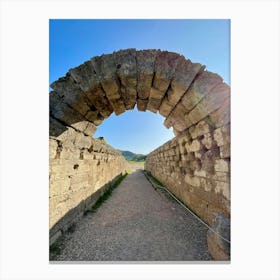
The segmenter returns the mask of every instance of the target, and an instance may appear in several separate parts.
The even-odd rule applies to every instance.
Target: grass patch
[[[107,190],[96,202],[91,208],[92,209],[87,210],[86,213],[90,212],[91,213],[95,213],[100,206],[110,197],[113,191],[123,180],[129,173],[127,171],[126,173],[118,178]]]
[[[147,174],[152,180],[153,181],[157,184],[161,186],[162,187],[166,188],[159,180],[152,176],[152,174],[148,173],[150,174]]]
[[[135,161],[131,160],[133,161],[128,160],[129,163],[134,164],[140,163],[143,164],[146,162],[144,161]]]

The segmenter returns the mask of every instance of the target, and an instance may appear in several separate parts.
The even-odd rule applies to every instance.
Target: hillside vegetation
[[[125,158],[129,161],[141,162],[145,161],[147,156],[142,154],[136,154],[132,152],[128,151],[121,151],[120,149],[120,151]]]

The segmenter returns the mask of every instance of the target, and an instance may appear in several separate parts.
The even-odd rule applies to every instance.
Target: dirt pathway
[[[207,229],[190,214],[175,202],[162,195],[155,191],[141,170],[138,170],[127,176],[117,188],[113,191],[112,195],[105,203],[100,206],[96,213],[91,213],[81,219],[77,224],[74,232],[66,235],[62,244],[63,249],[60,255],[56,256],[56,261],[176,261],[211,260],[207,247],[206,235]]]

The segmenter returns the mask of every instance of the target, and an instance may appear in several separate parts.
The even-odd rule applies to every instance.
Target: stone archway
[[[203,65],[191,61],[176,53],[157,50],[142,50],[128,49],[92,58],[79,66],[70,70],[65,76],[52,83],[50,95],[50,227],[53,236],[64,229],[90,205],[108,184],[127,168],[126,163],[118,152],[108,145],[91,137],[99,125],[114,112],[117,116],[136,107],[141,111],[149,110],[155,113],[159,112],[165,119],[164,125],[168,128],[173,127],[175,138],[149,154],[145,168],[169,188],[177,196],[210,225],[214,225],[217,213],[226,217],[230,217],[230,186],[229,179],[230,169],[230,88],[219,75],[206,71]]]
[[[149,110],[155,113],[158,112],[166,118],[165,124],[168,128],[172,126],[176,135],[206,117],[215,124],[221,120],[222,115],[225,123],[229,121],[229,86],[225,84],[220,76],[204,70],[206,68],[198,63],[193,63],[177,53],[157,50],[147,50],[137,51],[133,49],[128,49],[109,54],[96,57],[75,68],[69,70],[66,76],[54,82],[51,86],[54,90],[50,95],[50,114],[70,126],[83,121],[91,124],[91,130],[94,131],[94,126],[100,125],[104,119],[110,116],[113,112],[118,115],[137,106],[138,110],[142,111]],[[219,112],[213,112],[222,107]]]

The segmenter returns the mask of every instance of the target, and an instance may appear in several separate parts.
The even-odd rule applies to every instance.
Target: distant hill
[[[119,150],[126,159],[130,161],[136,161],[138,162],[145,161],[147,156],[142,154],[136,154],[132,152],[128,151],[125,151]]]

